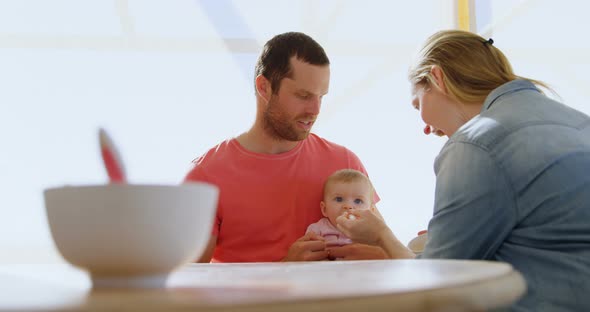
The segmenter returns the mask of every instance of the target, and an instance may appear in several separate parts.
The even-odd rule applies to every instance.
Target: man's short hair
[[[313,65],[330,65],[329,60],[323,48],[316,41],[306,34],[298,32],[287,32],[276,36],[269,40],[265,45],[262,52],[259,57],[255,67],[255,77],[262,75],[270,81],[273,95],[279,92],[281,80],[286,77],[292,77],[292,69],[290,64],[290,60],[294,55],[297,59]]]

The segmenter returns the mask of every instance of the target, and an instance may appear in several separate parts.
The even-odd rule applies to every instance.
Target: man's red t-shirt
[[[222,142],[194,161],[194,166],[186,176],[185,181],[204,181],[218,186],[220,190],[219,202],[212,234],[217,236],[217,243],[211,262],[260,262],[279,261],[284,257],[292,243],[305,234],[307,227],[321,218],[320,202],[322,198],[325,179],[336,170],[347,168],[358,170],[366,174],[366,170],[356,155],[346,148],[323,139],[311,133],[307,138],[290,151],[279,154],[262,154],[250,152],[242,147],[235,138]]]

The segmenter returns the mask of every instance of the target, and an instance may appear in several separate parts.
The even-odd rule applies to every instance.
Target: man
[[[328,92],[330,75],[329,60],[321,46],[306,34],[291,32],[275,36],[266,43],[255,67],[255,86],[257,110],[255,123],[247,132],[219,144],[194,161],[194,166],[186,176],[185,181],[204,181],[217,185],[220,189],[220,197],[212,235],[200,262],[251,262],[323,260],[330,259],[330,252],[322,238],[313,234],[304,235],[307,226],[321,219],[320,205],[324,180],[337,169],[350,168],[366,172],[362,164],[355,154],[343,147],[309,133],[320,111],[322,97]],[[386,258],[386,253],[379,247],[354,244],[338,248],[339,258],[350,259]]]

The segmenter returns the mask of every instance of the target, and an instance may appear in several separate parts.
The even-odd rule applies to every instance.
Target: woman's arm
[[[355,242],[370,245],[381,247],[385,251],[389,258],[395,259],[402,258],[415,258],[415,254],[397,239],[391,230],[380,216],[377,211],[365,210],[354,211],[356,218],[352,220],[343,215],[337,218],[337,228],[341,231]]]

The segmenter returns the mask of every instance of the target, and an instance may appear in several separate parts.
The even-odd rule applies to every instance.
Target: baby
[[[324,185],[324,192],[323,199],[320,203],[321,211],[324,217],[317,222],[308,226],[306,233],[313,232],[323,237],[328,246],[340,246],[352,243],[353,242],[336,228],[336,218],[341,215],[345,215],[350,219],[356,218],[353,211],[363,209],[372,209],[373,203],[374,190],[370,181],[366,175],[359,171],[351,169],[343,169],[335,172],[329,176]]]

